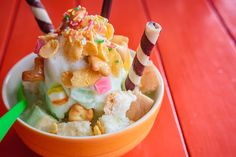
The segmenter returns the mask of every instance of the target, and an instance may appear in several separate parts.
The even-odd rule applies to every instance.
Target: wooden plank
[[[7,1],[3,2],[5,3],[1,3],[0,20],[1,18],[2,24],[0,26],[0,63],[7,44],[8,43],[9,35],[10,34],[12,30],[12,26],[14,23],[14,21],[18,7],[18,1],[16,0],[11,0]]]
[[[234,44],[226,32],[220,21],[215,13],[205,0],[196,1],[192,0],[173,1],[169,0],[164,1],[158,0],[145,0],[151,19],[155,21],[159,21],[163,28],[159,43],[159,47],[170,87],[180,121],[187,144],[190,155],[195,156],[234,156],[236,153],[236,138],[235,134],[236,130],[236,98],[236,73],[235,69],[236,65],[236,49]]]
[[[233,38],[236,44],[236,41],[236,10],[235,12],[236,5],[236,1],[232,0],[209,0],[210,4],[213,5],[213,8],[216,9],[217,14],[219,14],[219,16],[222,20],[222,21],[226,26],[229,32],[229,33]]]
[[[126,155],[124,155],[128,157],[135,156],[142,156],[146,157],[151,156],[188,156],[182,139],[181,138],[181,133],[178,127],[178,119],[176,119],[175,114],[171,105],[171,97],[167,96],[168,89],[166,89],[162,107],[153,128],[151,132],[146,139],[133,150]],[[147,19],[140,1],[136,1],[114,0],[112,7],[110,20],[114,26],[116,33],[125,35],[129,37],[130,41],[129,46],[135,50],[138,45]],[[93,3],[92,0],[88,0],[84,1],[80,0],[80,4],[88,9],[89,12],[100,13],[101,5],[101,1],[98,3]],[[162,72],[163,77],[164,75],[163,70],[159,59],[157,55],[157,51],[155,49],[152,56],[153,62],[157,65]],[[123,25],[125,27],[119,27]]]
[[[154,125],[149,135],[145,138],[143,142],[130,152],[125,155],[124,157],[134,157],[138,156],[143,157],[163,157],[184,156],[188,156],[188,152],[187,152],[185,144],[181,136],[181,131],[179,127],[178,120],[176,116],[172,107],[172,98],[169,92],[168,86],[166,80],[163,81],[165,81],[165,90],[164,97],[161,109],[160,110]],[[151,57],[152,60],[156,66],[160,69],[161,73],[164,78],[165,79],[165,75],[159,58],[157,50],[155,49]]]
[[[37,36],[41,34],[39,29],[35,21],[30,9],[24,0],[20,4],[18,13],[16,18],[14,27],[11,33],[11,37],[9,41],[9,44],[6,50],[6,54],[1,68],[0,77],[0,89],[2,89],[2,82],[6,75],[9,69],[19,60],[24,56],[30,53],[34,48],[36,41]],[[20,157],[33,156],[37,156],[36,154],[26,147],[18,137],[15,132],[13,127],[8,134],[4,139],[0,145],[0,152],[1,156],[16,156]],[[45,6],[55,26],[58,26],[62,18],[63,13],[69,8],[74,7],[74,1],[62,0],[58,4],[55,0],[53,1],[48,1],[44,3]],[[3,105],[2,98],[0,104],[0,117],[5,111]]]

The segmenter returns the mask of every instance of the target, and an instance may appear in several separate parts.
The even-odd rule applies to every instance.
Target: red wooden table
[[[151,20],[159,22],[163,28],[158,44],[153,53],[152,59],[161,72],[165,82],[165,91],[164,100],[156,121],[152,130],[146,139],[124,157],[134,157],[138,156],[147,157],[154,157],[161,156],[165,157],[180,156],[236,156],[236,26],[236,1],[230,0],[136,0],[114,0],[111,15],[111,22],[114,26],[117,34],[122,34],[130,37],[130,47],[136,49],[145,25],[146,21]],[[0,3],[0,17],[1,21],[0,30],[0,86],[8,70],[20,59],[33,50],[36,38],[40,33],[29,8],[24,0],[2,0]],[[89,0],[47,0],[42,0],[55,25],[58,26],[63,13],[69,8],[73,7],[79,3],[86,7],[90,14],[99,14],[101,9],[102,0],[95,1]],[[18,137],[13,128],[0,145],[0,156],[17,156],[21,157],[34,156],[38,156],[26,147]],[[0,117],[5,112],[1,100],[0,105]]]

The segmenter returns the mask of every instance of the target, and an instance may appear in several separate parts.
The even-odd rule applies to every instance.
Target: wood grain
[[[228,30],[230,35],[234,38],[233,39],[235,42],[236,43],[236,12],[235,7],[236,9],[236,1],[232,0],[209,0],[210,4],[212,4],[214,8],[219,15],[219,16],[222,20],[223,24],[224,23]]]
[[[235,134],[236,130],[236,92],[236,73],[235,69],[236,65],[236,50],[235,46],[218,17],[212,9],[208,2],[204,0],[195,1],[193,0],[186,0],[174,1],[168,0],[164,1],[158,0],[146,0],[147,7],[151,18],[155,21],[160,21],[163,29],[159,42],[159,46],[164,67],[177,111],[190,154],[193,156],[234,156],[236,153],[236,138]]]

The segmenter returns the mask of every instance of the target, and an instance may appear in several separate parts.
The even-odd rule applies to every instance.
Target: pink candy
[[[38,39],[35,47],[34,53],[38,54],[41,48],[41,47],[45,45],[45,43],[42,39]]]
[[[98,94],[102,94],[105,93],[111,89],[111,82],[109,78],[107,77],[103,77],[99,79],[95,84],[95,88]]]
[[[78,22],[70,21],[70,25],[74,27],[80,24]]]
[[[94,25],[92,20],[91,19],[88,21],[88,25],[90,29],[93,25]]]

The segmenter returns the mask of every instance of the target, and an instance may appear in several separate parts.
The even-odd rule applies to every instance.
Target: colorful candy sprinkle
[[[88,28],[90,28],[91,29],[94,24],[94,22],[90,19],[88,22]]]
[[[58,86],[55,86],[49,89],[47,93],[49,97],[49,98],[53,105],[61,105],[65,104],[68,100],[68,97],[65,92],[62,86],[60,85],[56,85]]]
[[[98,42],[96,43],[100,44],[104,42],[104,39],[96,39],[95,42]]]
[[[78,11],[80,9],[77,7],[73,9],[76,11]]]
[[[34,53],[38,54],[41,48],[41,46],[42,48],[45,44],[44,40],[40,39],[38,39],[36,45],[34,52]]]
[[[64,17],[67,21],[71,18],[70,17],[67,13]]]

